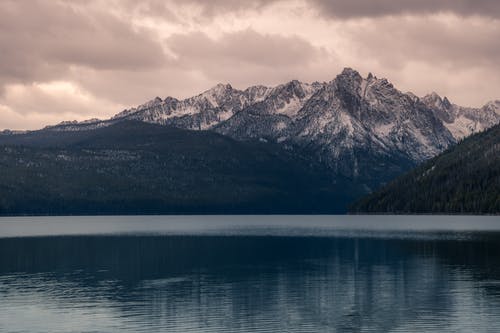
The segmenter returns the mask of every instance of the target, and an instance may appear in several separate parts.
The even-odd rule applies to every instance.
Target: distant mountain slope
[[[425,163],[409,173],[399,178],[382,189],[366,197],[352,206],[351,211],[357,213],[445,213],[456,214],[460,213],[473,214],[483,213],[488,214],[500,214],[500,124],[486,131],[469,137],[449,150]]]
[[[452,134],[455,139],[461,139],[475,133],[477,133],[489,128],[500,121],[500,100],[491,101],[479,109],[459,106],[450,102],[446,97],[442,98],[434,92],[422,98],[422,102],[432,110],[438,119],[442,121],[444,125]]]
[[[39,131],[21,135],[0,137],[0,215],[41,214],[143,214],[176,213],[342,213],[350,200],[360,195],[361,191],[352,186],[349,181],[338,178],[332,180],[328,171],[315,162],[273,144],[256,142],[239,142],[212,132],[185,130],[133,121],[124,121],[114,125],[90,131],[67,132]]]
[[[73,131],[100,128],[126,120],[134,120],[192,130],[212,130],[240,141],[265,140],[313,157],[330,168],[333,174],[352,179],[371,191],[421,162],[438,154],[463,137],[492,126],[500,121],[500,102],[491,102],[481,109],[463,108],[453,104],[433,93],[421,99],[410,93],[403,93],[385,79],[379,79],[371,74],[364,78],[355,70],[347,68],[330,82],[306,84],[295,80],[275,87],[255,86],[240,91],[227,84],[220,84],[196,96],[182,100],[171,97],[163,99],[158,97],[135,108],[125,110],[110,119],[102,121],[92,120],[81,123],[67,122],[48,128],[53,131]]]

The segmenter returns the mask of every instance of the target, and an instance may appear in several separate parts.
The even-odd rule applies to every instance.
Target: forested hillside
[[[39,131],[21,135],[0,135],[0,215],[40,214],[45,215],[78,214],[151,214],[202,213],[344,213],[349,201],[362,193],[340,178],[332,179],[328,171],[310,159],[271,143],[256,142],[239,142],[212,132],[202,131],[191,131],[133,121],[124,121],[109,127],[87,131],[65,132]]]
[[[500,124],[486,131],[469,137],[447,151],[423,164],[412,171],[389,184],[382,189],[364,198],[351,207],[352,213],[412,213],[487,214],[500,214]]]

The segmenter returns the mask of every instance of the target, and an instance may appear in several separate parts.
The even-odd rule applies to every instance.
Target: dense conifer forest
[[[328,171],[311,159],[270,143],[258,142],[240,142],[209,131],[191,131],[133,121],[125,121],[109,127],[88,131],[63,132],[51,131],[39,131],[22,135],[3,135],[0,139],[0,215],[147,214],[252,213],[344,213],[349,202],[362,192],[355,193],[348,181],[340,178],[332,179]]]

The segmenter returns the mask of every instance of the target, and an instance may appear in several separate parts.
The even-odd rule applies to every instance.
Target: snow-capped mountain
[[[223,133],[234,133],[234,137],[255,138],[270,136],[283,141],[294,135],[307,136],[310,132],[323,131],[335,122],[336,125],[343,124],[350,128],[353,120],[362,124],[381,140],[394,139],[394,133],[411,120],[423,116],[425,108],[431,111],[434,115],[448,130],[455,141],[476,132],[481,131],[494,125],[500,121],[500,101],[491,101],[481,108],[462,107],[451,103],[446,97],[442,98],[435,92],[420,98],[411,93],[402,93],[385,79],[378,79],[370,73],[367,78],[363,78],[354,70],[347,68],[331,82],[307,84],[295,80],[272,88],[263,86],[253,86],[240,91],[227,84],[220,84],[196,96],[182,100],[171,97],[163,99],[159,97],[133,108],[122,111],[110,119],[106,120],[91,119],[83,122],[67,121],[48,127],[54,130],[77,130],[103,126],[121,120],[135,120],[196,130],[203,129],[216,129]],[[264,127],[260,130],[250,123],[257,115],[266,118],[269,135],[263,135]],[[316,119],[316,124],[309,124],[310,128],[302,133],[289,132],[291,123],[296,129],[312,118]],[[413,128],[413,136],[423,139],[427,136]],[[239,118],[249,118],[244,125],[246,129],[240,128],[242,119],[230,119],[235,116]],[[310,108],[316,109],[309,117],[305,116]],[[420,108],[420,112],[409,112],[416,107]],[[437,142],[438,149],[443,142]],[[323,99],[326,103],[317,103]]]
[[[399,173],[410,165],[433,156],[446,148],[456,140],[430,109],[418,99],[397,90],[385,79],[378,79],[371,74],[363,79],[359,73],[351,69],[346,69],[331,82],[316,85],[311,96],[302,102],[298,111],[291,113],[277,112],[277,108],[269,108],[267,100],[257,103],[216,126],[213,130],[237,139],[252,139],[263,138],[311,152],[331,167],[336,172],[348,177],[365,178],[369,183],[376,173],[391,175]]]
[[[482,131],[491,127],[499,122],[500,116],[500,101],[491,101],[479,109],[459,106],[450,102],[446,97],[442,98],[434,92],[422,98],[422,102],[426,104],[430,109],[434,111],[436,116],[441,120],[447,129],[451,132],[455,139],[461,139],[472,134],[473,133]]]
[[[218,84],[217,86],[198,95],[184,100],[180,100],[170,97],[163,99],[157,97],[153,100],[146,103],[135,108],[123,111],[111,119],[115,120],[124,119],[137,120],[165,125],[172,125],[183,128],[197,130],[208,129],[217,124],[228,119],[238,112],[249,106],[265,99],[272,89],[262,86],[251,87],[243,91],[233,89],[231,85],[227,84]]]
[[[171,125],[194,130],[209,129],[229,119],[237,113],[258,103],[263,102],[266,108],[266,112],[291,116],[295,115],[306,101],[322,85],[318,84],[311,85],[293,81],[286,84],[271,88],[263,86],[252,86],[243,91],[234,89],[228,84],[219,84],[213,88],[193,97],[183,100],[168,97],[163,100],[159,97],[135,108],[123,111],[112,118],[112,120],[126,119],[137,120],[165,125]]]
[[[82,123],[62,123],[49,129],[66,131],[97,128],[125,120],[136,120],[194,130],[212,130],[238,140],[265,140],[280,143],[292,149],[303,150],[329,165],[334,171],[348,177],[372,179],[376,173],[384,173],[391,177],[412,165],[436,155],[465,136],[490,127],[500,122],[500,101],[491,102],[478,109],[457,106],[434,93],[420,98],[411,93],[403,93],[385,79],[379,79],[371,74],[364,78],[355,70],[347,68],[330,82],[306,84],[295,80],[275,87],[255,86],[242,90],[235,89],[228,84],[221,84],[196,96],[182,100],[171,97],[163,99],[158,97],[135,108],[125,110],[110,119],[102,121],[93,120]]]
[[[256,104],[215,127],[218,132],[238,138],[257,138],[261,137],[282,142],[301,142],[305,143],[316,142],[330,150],[333,155],[337,155],[343,150],[350,150],[360,147],[379,146],[378,150],[386,151],[402,150],[416,160],[424,159],[434,155],[445,148],[455,140],[433,113],[424,104],[397,90],[385,79],[378,79],[370,75],[364,79],[354,70],[346,69],[331,82],[317,85],[313,94],[299,106],[299,110],[292,113],[278,112],[283,109],[268,108],[267,100]]]

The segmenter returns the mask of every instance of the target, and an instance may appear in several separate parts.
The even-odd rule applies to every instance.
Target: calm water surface
[[[0,218],[0,332],[500,332],[500,217],[404,217],[328,216],[312,217],[260,216],[234,217],[228,216],[186,217],[85,217]]]

